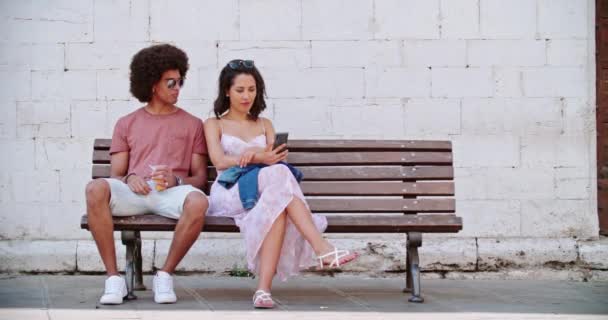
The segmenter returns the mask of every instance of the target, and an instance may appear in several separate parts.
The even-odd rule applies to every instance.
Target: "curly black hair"
[[[149,102],[152,97],[152,88],[161,78],[163,73],[168,70],[179,70],[181,77],[185,78],[189,67],[187,54],[184,51],[174,46],[167,44],[161,44],[148,47],[141,50],[133,56],[130,66],[130,93],[141,102]]]
[[[255,66],[247,67],[241,64],[237,64],[234,68],[227,64],[220,72],[218,83],[218,95],[214,103],[214,114],[218,120],[230,107],[230,102],[229,97],[226,96],[226,92],[230,89],[236,76],[240,74],[247,74],[252,76],[256,83],[256,97],[250,110],[249,115],[252,120],[257,120],[261,112],[266,109],[265,94],[265,84],[261,74]],[[237,59],[230,62],[243,60]]]

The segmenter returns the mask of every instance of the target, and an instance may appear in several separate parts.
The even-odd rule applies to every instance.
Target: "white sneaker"
[[[154,301],[159,304],[174,303],[178,300],[177,299],[173,286],[173,280],[171,275],[163,271],[158,271],[153,279]]]
[[[128,293],[125,279],[116,275],[108,277],[105,281],[105,290],[103,295],[100,299],[100,304],[105,304],[114,305],[123,303],[123,298],[127,296]]]

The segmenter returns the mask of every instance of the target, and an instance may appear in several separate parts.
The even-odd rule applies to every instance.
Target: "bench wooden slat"
[[[332,152],[324,153],[302,152],[290,152],[287,158],[288,162],[294,165],[342,165],[391,164],[424,164],[428,165],[437,164],[451,165],[452,161],[452,154],[449,152],[430,152],[422,151],[420,152]],[[93,156],[93,163],[100,164],[110,164],[110,154],[105,150],[95,150]]]
[[[301,186],[304,194],[308,196],[380,196],[403,195],[415,195],[426,196],[437,195],[449,196],[454,195],[454,186],[452,182],[364,182],[330,182],[302,181]]]
[[[398,233],[414,231],[419,232],[459,232],[462,228],[462,221],[461,217],[440,215],[406,215],[402,216],[384,216],[380,217],[374,216],[328,216],[328,229],[324,232],[341,233]],[[118,231],[127,230],[154,231],[170,231],[174,230],[176,222],[171,219],[156,215],[141,215],[143,216],[123,217],[113,217],[114,229]],[[202,231],[213,232],[237,232],[238,228],[235,224],[233,218],[221,217],[210,217],[205,218],[205,225]],[[81,220],[81,228],[88,229],[88,222],[86,214]]]
[[[297,168],[303,172],[305,181],[310,181],[314,180],[325,181],[380,180],[453,180],[453,167],[447,166],[321,166],[323,167],[315,166],[310,167],[304,166],[300,166]],[[110,164],[93,164],[92,178],[110,177]],[[212,180],[216,178],[216,170],[210,166],[208,178]]]
[[[333,212],[338,213],[342,212],[351,213],[395,212],[417,213],[418,212],[455,212],[455,200],[448,198],[441,198],[433,199],[429,198],[419,199],[369,199],[358,197],[360,198],[352,198],[348,199],[344,198],[336,199],[322,199],[314,198],[306,199],[310,207],[313,212]]]
[[[366,150],[370,151],[374,150],[383,151],[420,151],[424,150],[431,151],[451,151],[452,146],[450,141],[422,141],[400,140],[290,140],[288,146],[291,151],[321,151],[325,150],[336,151]],[[112,139],[96,139],[93,147],[97,150],[109,150]]]

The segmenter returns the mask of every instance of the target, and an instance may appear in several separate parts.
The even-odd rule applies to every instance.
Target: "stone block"
[[[476,242],[474,238],[456,239],[451,239],[425,238],[423,234],[422,246],[419,249],[419,253],[422,271],[438,271],[461,270],[475,270],[477,258],[477,253]]]
[[[535,66],[542,66],[546,64],[546,52],[544,40],[468,40],[468,55],[467,63],[471,66],[489,66],[512,67]]]
[[[131,96],[130,89],[129,72],[125,69],[118,70],[101,70],[97,71],[97,100],[128,100]]]
[[[395,98],[424,97],[430,97],[431,89],[431,71],[427,68],[419,68],[372,68],[366,69],[365,76],[365,97]],[[399,83],[399,88],[387,85],[390,83]]]
[[[149,40],[149,14],[150,0],[136,0],[127,2],[118,0],[112,0],[108,1],[94,1],[94,31],[95,41],[101,42],[110,41],[127,41],[140,42]]]
[[[456,204],[456,215],[462,217],[463,221],[463,230],[454,236],[460,237],[517,237],[521,236],[521,201],[508,199],[502,200],[473,200],[457,199]]]
[[[514,0],[510,1],[494,0],[480,0],[480,31],[482,38],[495,39],[505,38],[514,39],[531,39],[535,37],[536,29],[536,2],[525,0]],[[512,22],[517,20],[517,24]]]
[[[587,46],[588,42],[587,40],[570,39],[551,39],[547,41],[547,64],[550,66],[561,66],[584,67],[588,61],[588,50]]]
[[[582,241],[578,243],[579,247],[580,257],[583,263],[594,269],[601,270],[608,270],[608,238],[603,237],[598,240],[592,241]],[[608,280],[608,276],[604,279]]]
[[[563,238],[570,237],[587,238],[596,236],[598,232],[597,221],[597,215],[594,208],[590,204],[590,200],[567,200],[544,199],[540,200],[522,200],[522,235],[528,237],[544,237]]]
[[[584,0],[540,0],[538,3],[538,28],[539,36],[543,38],[549,38],[553,39],[564,38],[586,38],[589,36],[588,29],[588,19],[593,19],[589,15],[587,10],[588,6],[588,1]]]
[[[77,243],[76,253],[77,263],[77,271],[82,272],[104,272],[105,268],[95,243],[93,240],[78,240]],[[154,240],[143,240],[141,249],[142,257],[142,268],[143,272],[149,272],[153,271],[154,252],[155,244]],[[121,243],[120,236],[120,232],[115,232],[115,244],[117,260],[117,266],[119,271],[124,272],[126,260],[126,246]]]
[[[466,66],[466,57],[467,51],[466,46],[466,42],[461,40],[406,40],[404,43],[404,65],[410,67],[445,67],[449,66],[462,67]]]
[[[431,73],[432,85],[432,97],[446,97],[450,98],[457,97],[491,97],[494,91],[494,82],[492,78],[492,70],[488,68],[433,68]]]
[[[94,138],[101,137],[105,134],[107,117],[107,101],[82,100],[84,101],[73,101],[71,104],[71,120],[72,136],[79,138]]]
[[[576,241],[572,239],[560,238],[555,239],[551,238],[524,238],[502,239],[485,239],[481,238],[477,240],[478,248],[479,270],[496,270],[504,268],[525,267],[539,267],[539,266],[560,268],[572,265],[576,262],[577,256]]]
[[[507,68],[493,67],[493,76],[495,84],[494,95],[496,97],[523,97],[522,76],[522,71],[518,68]]]
[[[222,69],[230,60],[237,59],[254,60],[262,75],[266,67],[271,68],[278,68],[301,69],[310,67],[311,61],[310,43],[301,41],[225,41],[219,42],[218,57],[219,65]]]
[[[97,90],[96,71],[89,70],[75,71],[60,71],[31,71],[31,90],[32,98],[36,100],[46,100],[65,101],[71,99],[75,100],[96,99],[97,95],[96,90]]]
[[[402,39],[406,38],[423,39],[438,39],[440,35],[440,22],[439,1],[411,0],[375,0],[374,5],[375,13],[374,17],[375,27],[374,38],[379,39]]]
[[[11,71],[21,70],[25,71],[36,70],[64,70],[64,45],[55,43],[50,44],[44,43],[4,43],[0,45],[0,70]]]
[[[7,81],[7,83],[0,88],[0,102],[5,103],[12,102],[16,100],[28,100],[32,97],[32,93],[33,89],[30,85],[24,85],[31,83],[33,77],[29,71],[0,71],[0,77],[7,79],[11,79],[11,81]]]
[[[301,2],[296,0],[276,0],[264,1],[246,0],[239,2],[239,10],[240,40],[299,40],[302,22]]]
[[[66,272],[75,271],[76,267],[76,241],[33,241],[5,240],[0,242],[0,271],[5,272]]]
[[[150,7],[150,40],[159,42],[180,41],[236,40],[239,38],[239,1],[235,0],[220,1],[206,0],[202,1],[196,0],[164,0],[162,1],[152,1]],[[192,30],[192,26],[196,26],[196,30]],[[191,29],[193,32],[186,32]]]
[[[369,0],[356,1],[338,0],[307,0],[302,2],[302,40],[366,40],[372,38],[372,32],[370,27],[373,16],[373,1]]]
[[[454,154],[459,155],[454,158],[454,165],[461,167],[515,167],[519,165],[519,161],[520,141],[518,137],[509,135],[497,136],[474,136],[462,135],[454,137],[453,142]]]
[[[441,0],[440,4],[441,16],[441,38],[454,39],[460,39],[479,38],[480,27],[479,14],[479,0],[461,0],[457,1],[449,0]]]
[[[530,97],[583,97],[587,95],[587,75],[584,68],[568,67],[546,67],[544,68],[532,68],[523,70],[523,83],[524,95]]]
[[[460,101],[453,99],[420,99],[414,98],[408,100],[405,105],[404,122],[405,120],[405,136],[409,139],[414,136],[425,136],[440,135],[444,136],[460,133]]]

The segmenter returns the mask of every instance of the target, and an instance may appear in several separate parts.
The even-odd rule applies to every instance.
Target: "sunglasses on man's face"
[[[227,64],[231,69],[235,70],[242,66],[242,67],[250,69],[254,67],[254,61],[252,60],[245,60],[237,59],[231,61]]]
[[[172,89],[176,87],[178,84],[181,89],[184,85],[184,83],[185,79],[183,78],[176,79],[172,78],[168,79],[166,79],[166,85],[168,89]]]

